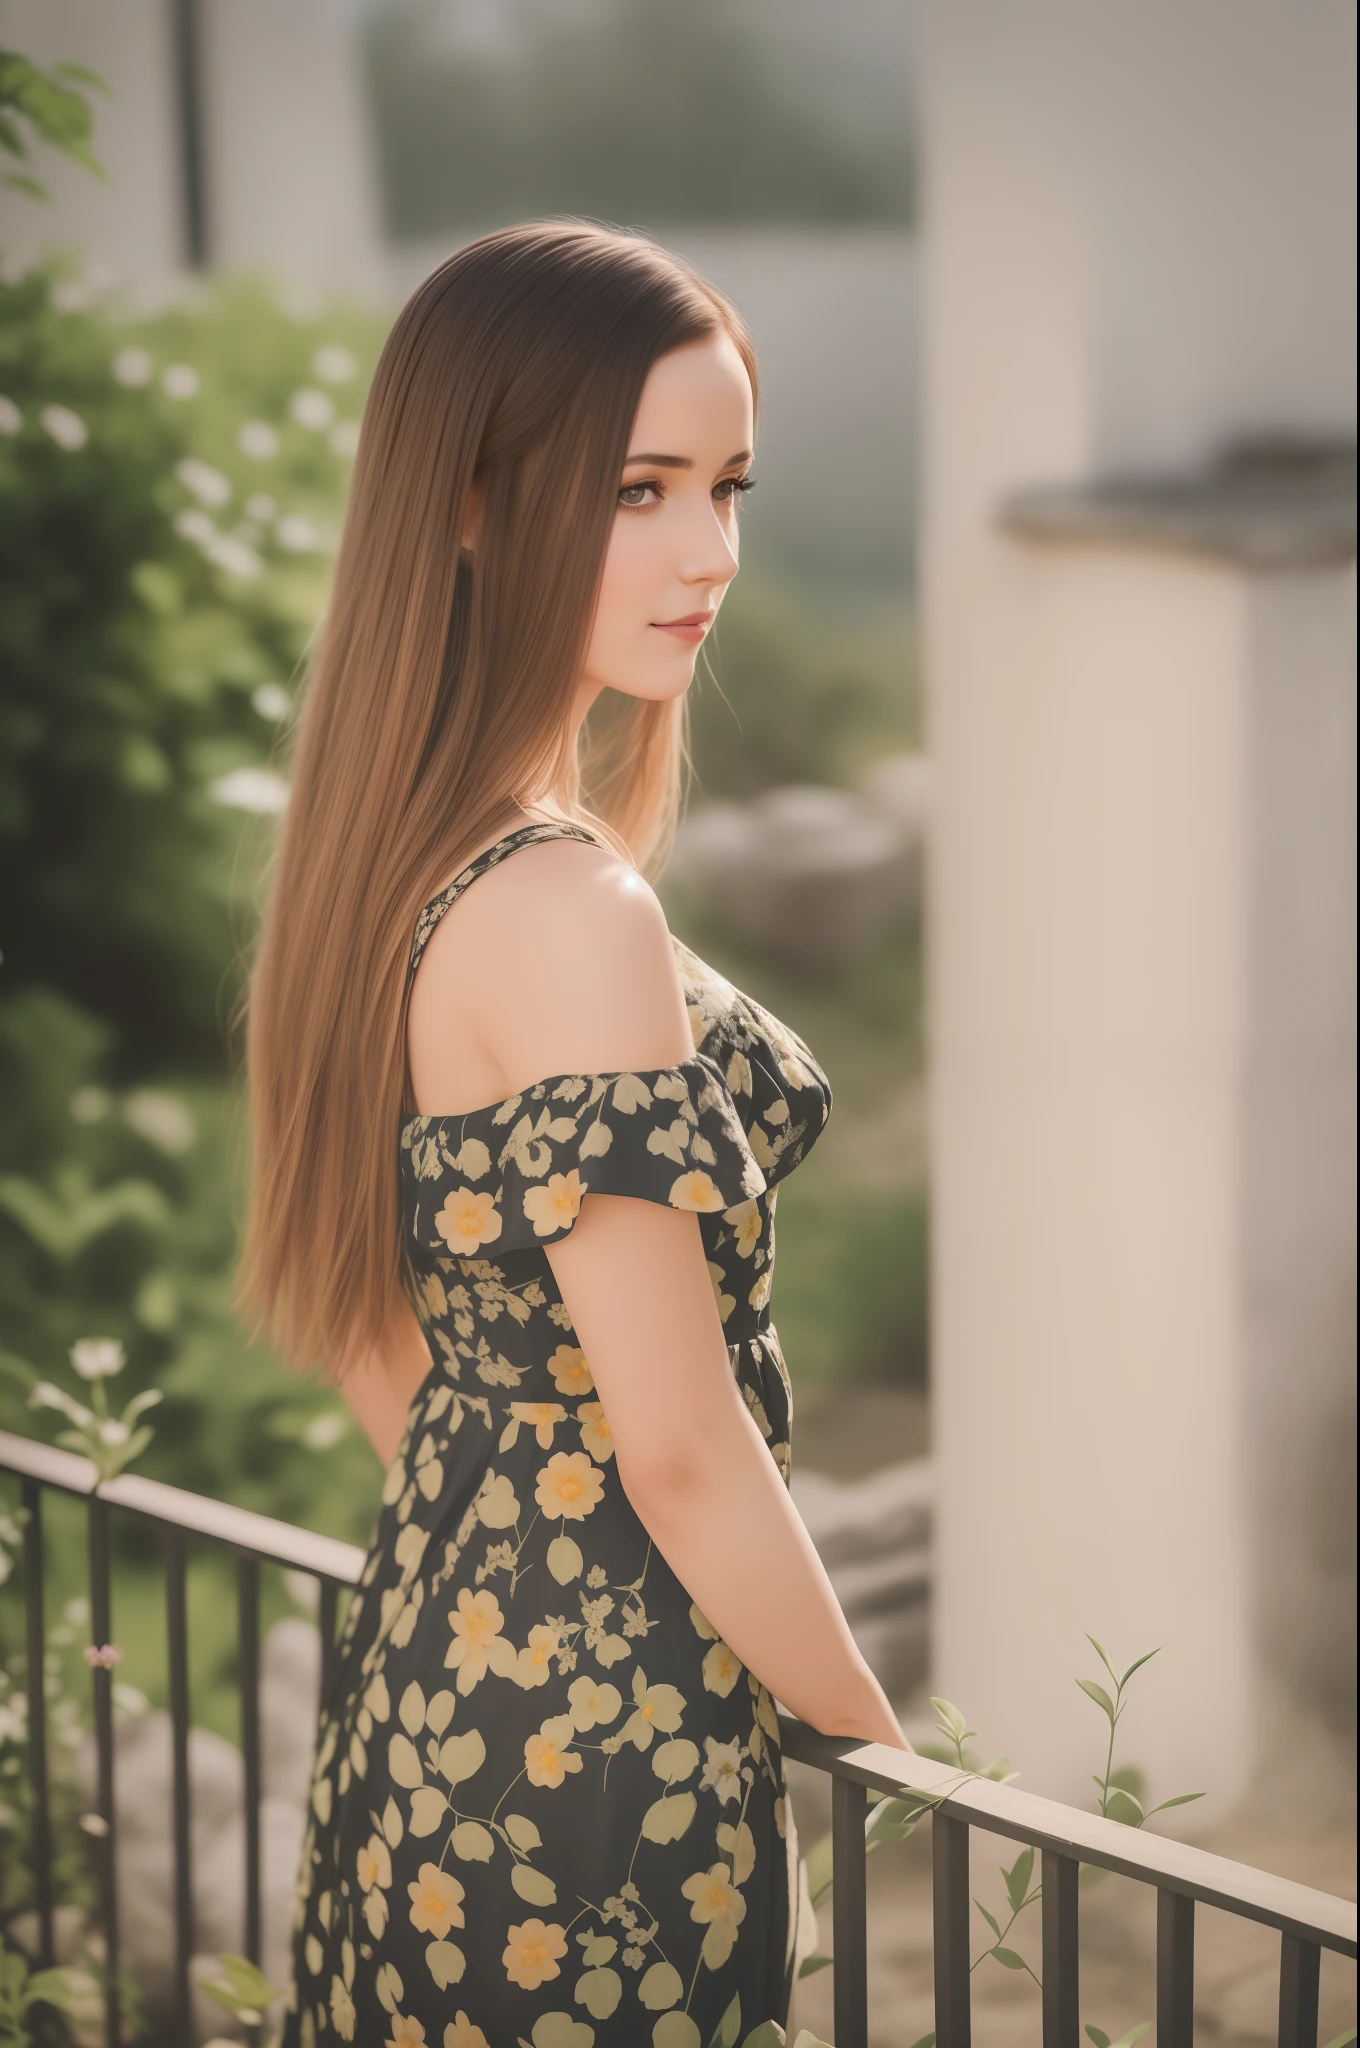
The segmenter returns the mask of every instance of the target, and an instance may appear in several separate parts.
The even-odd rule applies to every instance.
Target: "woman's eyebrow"
[[[629,455],[625,460],[624,467],[645,463],[660,467],[683,470],[692,470],[695,466],[693,459],[677,455],[645,452]],[[723,467],[728,468],[750,461],[752,451],[745,449],[731,456]]]

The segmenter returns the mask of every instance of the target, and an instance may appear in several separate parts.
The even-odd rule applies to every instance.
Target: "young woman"
[[[855,1645],[788,1492],[791,1396],[769,1308],[776,1188],[816,1140],[831,1107],[828,1081],[802,1041],[673,938],[643,873],[660,868],[676,818],[685,692],[738,558],[739,499],[750,484],[757,377],[750,340],[732,307],[684,265],[643,239],[572,225],[532,225],[488,236],[449,259],[410,298],[385,345],[368,400],[330,609],[315,652],[279,866],[253,986],[249,1044],[256,1163],[244,1285],[259,1320],[294,1361],[328,1367],[387,1467],[382,1510],[323,1700],[296,1915],[294,1999],[284,2040],[472,2048],[703,2048],[737,1993],[745,2030],[788,2011],[796,1864],[773,1699],[821,1730],[906,1747],[897,1719]]]

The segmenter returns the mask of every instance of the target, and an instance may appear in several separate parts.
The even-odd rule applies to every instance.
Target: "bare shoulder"
[[[492,1100],[552,1074],[645,1069],[678,1063],[694,1051],[683,993],[665,913],[647,881],[608,848],[557,838],[523,847],[467,887],[430,939],[412,998],[409,1040],[416,1101],[451,1108]]]

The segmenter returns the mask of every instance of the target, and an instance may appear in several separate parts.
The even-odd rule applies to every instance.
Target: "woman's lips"
[[[666,622],[653,622],[656,628],[688,643],[697,643],[704,638],[712,622],[714,614],[706,611]]]

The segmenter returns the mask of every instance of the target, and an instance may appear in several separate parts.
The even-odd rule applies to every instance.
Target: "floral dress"
[[[832,1104],[828,1081],[800,1039],[673,939],[695,1045],[693,1056],[662,1070],[560,1074],[469,1114],[405,1119],[398,1142],[409,1281],[434,1364],[413,1402],[322,1705],[295,1919],[294,1976],[284,2048],[341,2040],[454,2048],[704,2048],[737,1994],[745,2029],[787,2016],[796,1902],[796,1851],[771,1696],[712,1627],[651,1542],[618,1480],[608,1421],[544,1250],[571,1230],[588,1191],[627,1195],[697,1213],[734,1376],[783,1477],[790,1468],[790,1386],[770,1313],[776,1188],[820,1134]],[[466,869],[421,915],[410,965],[462,888],[524,844],[592,834],[569,824],[535,824],[508,835]]]

